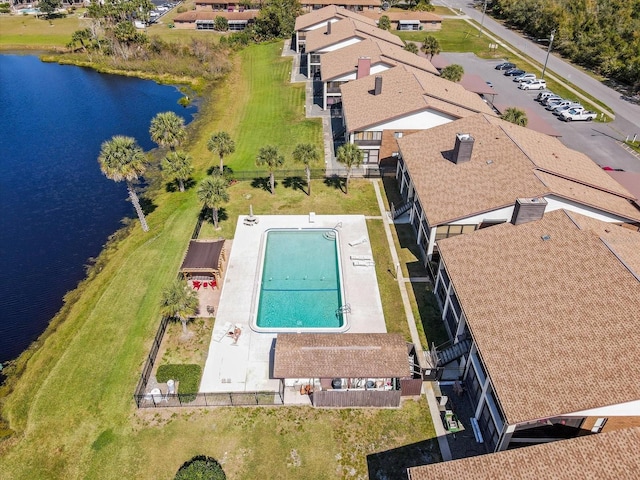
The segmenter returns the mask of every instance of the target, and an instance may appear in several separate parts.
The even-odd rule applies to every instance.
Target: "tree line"
[[[493,16],[504,20],[508,25],[519,29],[535,38],[549,38],[550,34],[555,31],[552,49],[574,62],[602,75],[632,86],[636,92],[640,91],[640,0],[493,0],[488,9]]]

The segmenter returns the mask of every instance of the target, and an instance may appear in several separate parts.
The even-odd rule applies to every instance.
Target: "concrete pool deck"
[[[276,337],[276,333],[257,333],[250,328],[254,313],[251,307],[257,307],[254,295],[258,281],[261,244],[264,231],[274,228],[334,228],[338,223],[342,223],[338,236],[340,248],[345,303],[350,305],[351,313],[347,314],[349,327],[346,333],[385,333],[386,329],[375,271],[382,266],[356,266],[350,256],[373,256],[364,215],[305,215],[268,215],[259,217],[259,223],[249,226],[244,224],[245,216],[239,217],[226,271],[209,350],[200,386],[200,392],[278,391],[280,380],[269,378],[273,343]],[[241,334],[236,344],[227,333],[228,324],[241,328]],[[352,246],[350,244],[363,238],[368,240]]]

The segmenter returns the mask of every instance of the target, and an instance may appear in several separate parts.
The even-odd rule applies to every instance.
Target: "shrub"
[[[180,400],[187,403],[195,400],[198,390],[202,371],[200,365],[190,364],[168,364],[159,366],[156,374],[157,382],[164,383],[170,379],[179,380],[179,390],[178,392]]]
[[[187,7],[186,7],[183,5],[182,5],[177,8],[177,13],[184,13],[188,11]]]
[[[214,459],[203,455],[199,455],[184,463],[177,472],[174,480],[226,480],[226,475],[218,462]]]

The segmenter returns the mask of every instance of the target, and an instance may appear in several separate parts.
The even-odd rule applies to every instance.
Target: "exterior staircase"
[[[472,342],[471,338],[466,337],[466,338],[461,339],[456,343],[448,342],[437,347],[435,345],[431,350],[432,363],[437,368],[443,367],[447,364],[462,357],[469,352]]]
[[[398,207],[396,208],[392,203],[392,215],[393,219],[396,219],[409,210],[413,205],[413,201],[409,201],[404,203]]]

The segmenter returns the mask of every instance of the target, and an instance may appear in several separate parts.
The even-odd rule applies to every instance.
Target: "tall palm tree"
[[[178,180],[180,193],[185,191],[184,182],[189,179],[194,169],[192,165],[192,157],[184,151],[172,151],[162,161],[161,166],[163,175],[168,178]]]
[[[146,169],[146,158],[144,152],[137,144],[135,139],[131,137],[115,135],[111,140],[103,142],[98,160],[100,165],[101,170],[106,177],[117,182],[125,180],[131,201],[139,217],[143,231],[147,232],[149,229],[137,195],[134,187],[134,183],[139,177],[143,175]]]
[[[348,194],[348,186],[353,167],[357,167],[361,165],[363,161],[363,152],[356,144],[347,143],[338,148],[336,156],[336,160],[340,163],[344,164],[347,168],[347,175],[345,183],[345,194]]]
[[[279,152],[277,147],[272,146],[261,147],[256,158],[256,164],[259,166],[267,165],[270,175],[270,184],[271,194],[275,194],[275,182],[274,171],[284,163],[284,157]]]
[[[440,77],[455,82],[459,82],[464,74],[464,69],[461,65],[457,64],[451,64],[442,69]]]
[[[180,320],[182,324],[183,334],[188,334],[187,321],[192,318],[197,314],[199,305],[199,300],[196,292],[188,287],[187,283],[181,280],[176,280],[169,286],[164,289],[162,293],[160,313],[163,315]]]
[[[303,163],[305,166],[305,171],[307,179],[308,191],[309,197],[311,193],[311,177],[310,164],[315,162],[319,160],[320,156],[315,146],[311,144],[305,143],[301,143],[296,146],[293,152],[293,157],[296,162]]]
[[[525,111],[522,110],[515,107],[510,107],[505,110],[501,116],[502,119],[514,124],[524,127],[526,127],[528,123],[528,119]]]
[[[235,152],[235,143],[227,131],[220,131],[211,135],[210,139],[208,141],[207,146],[208,150],[215,154],[219,155],[220,161],[220,173],[223,173],[223,169],[224,165],[223,160],[225,156]]]
[[[186,131],[184,123],[184,119],[173,112],[172,111],[159,113],[152,119],[149,132],[152,140],[161,147],[165,148],[169,147],[172,151],[182,143],[186,137]]]
[[[212,209],[212,217],[216,230],[218,227],[218,216],[220,205],[229,201],[229,195],[227,189],[227,180],[221,175],[214,175],[203,179],[199,185],[197,193],[199,200],[203,203],[204,207]]]
[[[432,59],[434,55],[440,54],[441,47],[437,38],[432,35],[427,35],[424,40],[421,47],[421,51],[427,55]]]

